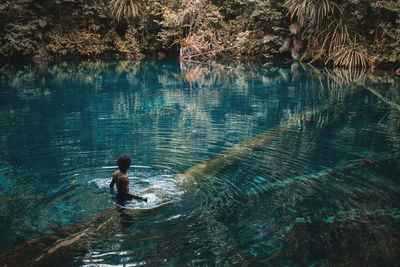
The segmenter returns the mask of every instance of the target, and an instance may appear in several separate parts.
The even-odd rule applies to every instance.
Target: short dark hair
[[[122,171],[127,171],[128,167],[129,168],[131,164],[131,159],[128,155],[124,154],[122,155],[120,155],[117,161],[118,166],[121,172]]]

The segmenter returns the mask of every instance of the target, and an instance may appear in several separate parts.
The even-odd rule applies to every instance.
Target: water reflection
[[[162,187],[170,192],[165,197],[172,205],[134,224],[127,224],[116,235],[75,259],[74,264],[173,263],[230,265],[239,263],[296,264],[330,263],[338,255],[333,252],[335,246],[343,248],[339,240],[346,239],[346,233],[354,232],[355,239],[368,243],[363,237],[386,222],[398,228],[397,216],[399,188],[397,158],[393,153],[399,150],[399,112],[362,87],[371,86],[387,99],[399,103],[398,77],[340,70],[317,69],[298,64],[265,67],[249,62],[215,62],[209,63],[143,60],[139,61],[89,61],[39,66],[6,65],[1,67],[0,90],[0,176],[1,230],[3,243],[1,252],[27,240],[43,235],[64,226],[86,221],[94,214],[112,205],[113,200],[106,188],[111,171],[103,166],[114,166],[116,157],[122,153],[129,153],[137,164],[149,169],[131,169],[129,175],[140,181],[132,184],[134,193],[154,192],[155,199],[163,199]],[[264,147],[256,149],[183,196],[171,181],[172,177],[230,147],[293,119],[297,120],[297,125]],[[353,167],[348,161],[369,157],[384,167],[376,170],[362,164]],[[322,237],[331,231],[336,233],[336,239],[323,244]],[[386,235],[376,235],[374,241],[387,245]],[[310,248],[316,245],[329,247],[321,253]],[[305,110],[314,111],[303,116],[296,116]],[[312,240],[313,229],[320,239]],[[311,252],[301,249],[303,243]],[[327,102],[329,108],[321,109]]]

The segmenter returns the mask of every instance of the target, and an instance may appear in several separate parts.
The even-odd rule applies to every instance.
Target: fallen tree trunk
[[[253,190],[248,190],[253,193],[248,195],[253,195],[258,194],[265,191],[286,187],[296,183],[307,182],[309,186],[311,181],[315,181],[319,183],[331,177],[336,174],[345,172],[353,169],[357,169],[365,166],[365,163],[361,160],[357,160],[359,161],[350,162],[347,164],[340,165],[335,167],[324,169],[320,171],[288,178],[276,181],[267,181],[263,183],[256,184]],[[398,162],[400,157],[400,152],[396,152],[392,153],[384,153],[371,156],[370,159],[375,163],[379,163],[379,165],[383,163],[392,162]]]
[[[188,169],[184,174],[178,174],[176,177],[177,180],[182,182],[182,186],[185,190],[188,186],[188,184],[195,182],[195,183],[202,182],[211,178],[236,162],[251,154],[252,152],[260,149],[277,141],[288,133],[296,129],[302,121],[311,120],[314,115],[328,111],[332,105],[324,104],[315,108],[296,115],[276,126],[262,133],[237,144],[220,152],[206,161]]]
[[[0,256],[0,266],[57,266],[61,265],[75,256],[79,253],[86,251],[96,244],[102,241],[116,233],[121,229],[121,223],[125,222],[134,223],[139,221],[146,217],[150,216],[166,205],[161,205],[151,209],[126,209],[113,205],[104,211],[94,216],[87,222],[64,227],[48,235],[28,241],[5,253]]]
[[[392,108],[398,110],[396,111],[400,111],[400,105],[386,98],[381,94],[378,92],[373,88],[369,86],[365,86],[364,88],[376,96]]]

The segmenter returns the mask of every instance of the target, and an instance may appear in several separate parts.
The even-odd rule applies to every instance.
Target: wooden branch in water
[[[399,111],[400,111],[400,105],[386,98],[378,92],[373,88],[369,86],[362,86],[366,89],[375,95],[380,99],[391,107]]]
[[[175,177],[185,191],[189,191],[195,184],[208,180],[225,169],[231,166],[236,162],[248,156],[253,152],[269,145],[278,140],[288,133],[295,130],[303,120],[310,120],[315,115],[321,113],[330,109],[331,105],[327,104],[323,104],[313,109],[305,111],[305,112],[295,115],[286,121],[260,134],[235,145],[220,152],[206,161],[188,169],[184,174],[179,174]]]
[[[366,164],[364,162],[361,158],[361,160],[351,160],[350,163],[337,166],[330,168],[324,169],[320,171],[308,174],[301,175],[281,180],[268,182],[268,179],[265,183],[257,184],[256,185],[253,190],[248,190],[253,193],[248,195],[253,195],[258,194],[262,192],[274,189],[288,186],[298,182],[320,181],[339,173],[343,173],[352,169],[359,168]],[[400,157],[400,152],[396,152],[392,153],[382,153],[369,157],[375,162],[381,163],[386,162],[398,162]],[[308,187],[310,184],[308,182]]]
[[[31,266],[47,264],[47,266],[55,266],[62,263],[62,260],[71,256],[78,251],[84,250],[89,245],[94,243],[101,231],[106,232],[114,232],[119,225],[119,216],[115,206],[113,206],[91,218],[92,219],[85,223],[64,227],[48,235],[35,239],[29,241],[1,255],[0,256],[0,266]]]
[[[151,209],[125,209],[114,205],[102,212],[94,216],[87,222],[64,227],[48,235],[28,241],[5,253],[0,256],[0,266],[60,266],[80,253],[86,251],[96,244],[102,241],[116,233],[121,229],[121,223],[124,223],[124,218],[129,225],[137,222],[155,213],[168,204],[161,205]]]

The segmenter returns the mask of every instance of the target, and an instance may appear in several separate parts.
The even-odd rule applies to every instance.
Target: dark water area
[[[391,266],[400,261],[400,113],[395,103],[400,103],[400,78],[386,74],[370,74],[354,71],[317,69],[297,64],[265,66],[252,62],[184,63],[172,60],[152,61],[102,60],[42,65],[2,64],[0,70],[0,254],[30,240],[46,235],[63,227],[87,221],[94,215],[117,203],[115,195],[108,187],[118,156],[124,152],[134,159],[128,172],[131,192],[148,197],[148,202],[131,201],[126,204],[126,209],[150,209],[169,203],[134,223],[121,223],[120,229],[64,262],[65,266],[197,265],[206,266],[241,264],[245,265],[298,266],[315,265]],[[211,177],[196,181],[194,186],[184,187],[174,177],[227,149],[259,134],[270,132],[277,135],[274,141],[243,156]],[[273,131],[289,121],[293,124],[285,133]]]

